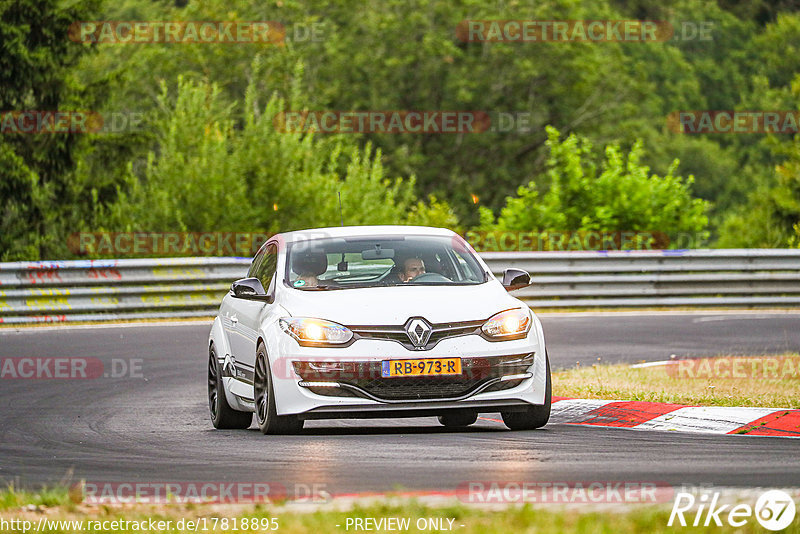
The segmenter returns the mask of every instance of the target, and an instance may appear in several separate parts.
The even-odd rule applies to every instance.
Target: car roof
[[[302,241],[330,237],[358,237],[404,235],[414,234],[421,235],[450,237],[457,234],[448,229],[422,226],[382,225],[374,225],[372,226],[348,226],[317,228],[289,232],[278,235],[286,242]]]

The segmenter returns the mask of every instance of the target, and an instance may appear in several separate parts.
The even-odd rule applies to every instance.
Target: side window
[[[460,251],[453,250],[453,256],[455,257],[456,263],[459,273],[459,280],[476,280],[476,279],[470,268],[469,264]]]
[[[258,278],[266,291],[268,291],[270,283],[277,270],[278,252],[276,245],[274,243],[270,243],[265,248],[260,262],[253,264],[254,270],[253,276]]]
[[[249,278],[256,277],[260,266],[263,263],[266,251],[266,244],[259,249],[259,250],[255,256],[248,271],[247,276]]]

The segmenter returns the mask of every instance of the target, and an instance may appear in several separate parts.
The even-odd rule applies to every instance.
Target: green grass
[[[232,527],[232,518],[277,518],[279,527],[277,531],[304,534],[318,534],[356,532],[352,526],[346,530],[347,518],[410,518],[410,528],[406,532],[441,532],[437,530],[416,529],[416,522],[421,518],[436,518],[453,519],[453,531],[460,534],[527,533],[555,534],[560,533],[610,534],[684,532],[730,533],[735,532],[764,532],[752,518],[744,528],[719,527],[713,526],[702,528],[667,526],[670,513],[670,504],[654,507],[619,508],[602,511],[574,508],[535,508],[529,505],[510,507],[500,510],[490,510],[456,504],[433,507],[412,500],[398,503],[356,505],[346,511],[321,510],[304,512],[289,505],[276,509],[260,505],[128,505],[124,507],[51,504],[45,510],[31,511],[7,508],[0,515],[1,519],[24,519],[36,524],[44,513],[48,520],[110,521],[115,520],[140,521],[152,518],[172,522],[166,532],[194,532],[188,528],[178,529],[175,524],[180,520],[195,520],[203,517],[210,532],[214,518],[228,518],[228,528],[224,530],[218,522],[215,532],[236,532]],[[7,491],[0,498],[4,503],[30,500],[31,504],[43,502],[51,498],[36,494]],[[76,530],[63,527],[47,528],[40,532],[72,532]],[[800,519],[796,519],[793,525],[782,532],[800,532]],[[143,532],[131,527],[109,530],[115,532]],[[240,530],[238,532],[267,532],[268,530]],[[62,490],[60,499],[67,494]]]
[[[764,377],[758,374],[737,378],[717,376],[713,369],[718,358],[706,358],[697,362],[693,372],[680,372],[679,364],[642,368],[632,368],[627,364],[605,365],[599,362],[590,366],[582,366],[553,373],[553,395],[565,397],[660,402],[704,406],[737,406],[800,409],[800,354],[789,353],[782,355],[739,357],[724,357],[727,361],[721,369],[731,369],[739,361],[743,370],[750,370],[753,363],[763,363],[766,357],[781,362],[781,370],[786,368],[782,366],[789,361],[789,369],[795,369],[793,374],[776,373],[777,378]],[[699,371],[703,369],[711,370],[710,374]]]
[[[70,499],[68,490],[65,488],[48,488],[35,492],[14,488],[14,486],[9,486],[4,490],[0,491],[0,512],[17,509],[27,505],[31,505],[39,507],[70,507],[74,504]]]

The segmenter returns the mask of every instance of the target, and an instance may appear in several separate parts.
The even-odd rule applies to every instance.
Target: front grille
[[[389,401],[404,400],[443,399],[464,397],[503,376],[521,374],[526,372],[533,362],[534,353],[491,357],[462,358],[462,374],[457,376],[446,376],[395,378],[382,378],[381,373],[381,362],[326,362],[327,367],[322,370],[312,368],[313,362],[294,362],[294,368],[305,382],[335,382],[343,385],[343,388],[317,387],[312,386],[308,388],[315,393],[328,396],[350,396],[355,395]],[[521,378],[492,384],[486,391],[497,391],[514,387],[522,382]]]
[[[393,326],[348,326],[357,339],[374,339],[391,340],[399,343],[410,350],[430,350],[441,340],[452,337],[475,334],[480,334],[480,329],[486,320],[431,324],[432,330],[430,337],[424,347],[415,347],[411,342],[408,335],[403,327]]]

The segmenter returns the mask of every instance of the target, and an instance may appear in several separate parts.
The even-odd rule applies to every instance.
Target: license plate
[[[432,376],[461,375],[462,371],[460,358],[440,358],[434,359],[394,360],[382,361],[382,377],[386,378],[399,377]]]

